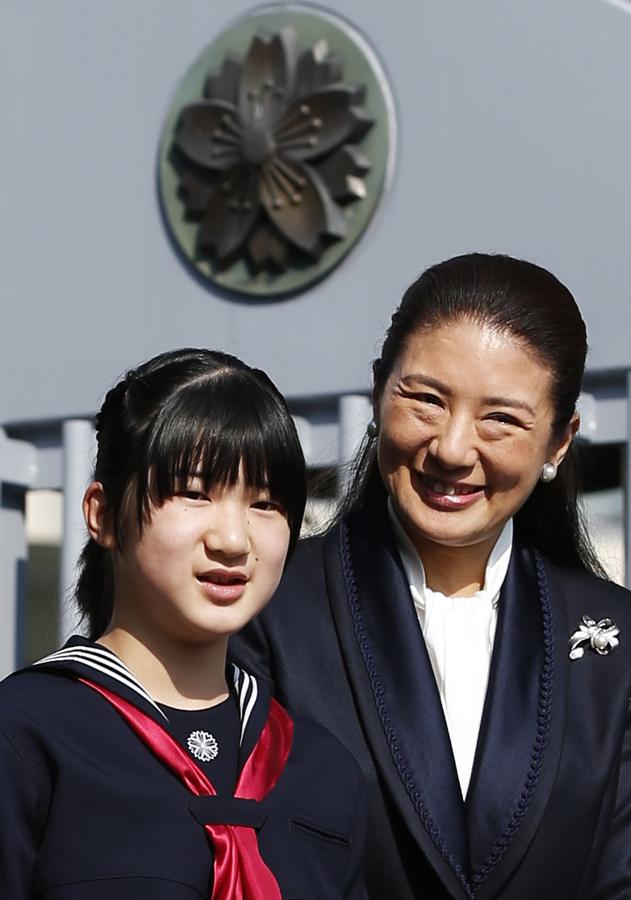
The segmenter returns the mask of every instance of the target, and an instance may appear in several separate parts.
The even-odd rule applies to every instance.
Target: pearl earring
[[[378,426],[375,420],[371,419],[367,426],[366,431],[367,434],[370,439],[374,439],[378,434]]]
[[[541,482],[548,483],[553,481],[556,476],[557,472],[557,466],[553,463],[547,462],[543,464],[541,474]]]

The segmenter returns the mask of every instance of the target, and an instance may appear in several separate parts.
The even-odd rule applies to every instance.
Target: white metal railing
[[[10,438],[0,427],[0,677],[6,675],[22,662],[20,629],[23,612],[27,550],[24,509],[24,499],[28,489],[46,487],[63,491],[64,503],[59,592],[59,623],[58,640],[62,642],[79,627],[71,599],[74,591],[77,561],[86,537],[81,506],[82,495],[94,469],[95,437],[92,422],[73,418],[62,423],[60,445],[40,450],[31,442]],[[340,396],[337,409],[338,459],[343,466],[356,450],[371,414],[370,400],[365,394]],[[626,382],[625,475],[623,482],[624,511],[625,583],[631,588],[631,370]],[[583,427],[580,431],[585,438],[597,438],[597,403],[587,395],[582,401]],[[297,424],[308,457],[312,456],[310,444],[315,439],[313,427],[307,420],[298,419]]]

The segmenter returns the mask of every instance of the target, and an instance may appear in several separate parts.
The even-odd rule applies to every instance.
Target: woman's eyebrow
[[[416,373],[404,376],[401,380],[401,384],[406,388],[417,389],[420,387],[430,387],[447,396],[452,396],[452,391],[448,386],[439,380],[422,373]],[[500,396],[491,396],[483,398],[484,405],[491,406],[501,406],[516,409],[521,409],[534,417],[535,413],[532,407],[525,401],[515,398]]]
[[[437,379],[422,373],[414,373],[416,374],[406,375],[401,379],[401,383],[406,387],[414,388],[423,387],[430,387],[444,394],[449,395],[451,394],[449,387]]]
[[[490,406],[500,406],[518,409],[522,409],[534,417],[535,413],[531,406],[524,401],[513,398],[497,396],[484,398],[484,404]]]

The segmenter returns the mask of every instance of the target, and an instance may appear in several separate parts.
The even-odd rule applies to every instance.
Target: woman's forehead
[[[394,367],[392,378],[411,386],[424,383],[448,392],[457,391],[492,398],[519,396],[549,398],[551,383],[551,373],[531,347],[521,338],[495,326],[464,319],[417,330],[407,341]]]

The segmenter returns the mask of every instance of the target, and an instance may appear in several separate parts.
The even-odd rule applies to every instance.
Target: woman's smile
[[[469,506],[483,498],[485,489],[483,485],[472,484],[468,483],[443,481],[436,477],[422,473],[418,476],[419,491],[424,497],[428,503],[442,510],[459,510]]]

